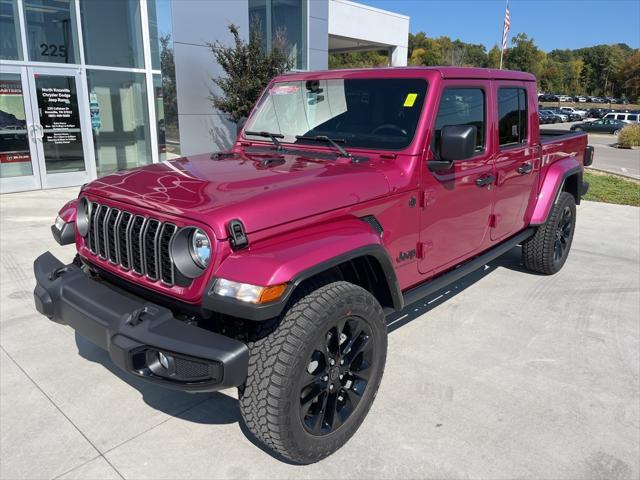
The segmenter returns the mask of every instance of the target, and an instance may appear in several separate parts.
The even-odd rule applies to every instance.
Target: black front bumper
[[[170,310],[121,291],[100,280],[93,279],[74,264],[64,265],[48,251],[34,261],[34,270],[37,283],[34,293],[36,309],[54,322],[68,325],[100,347],[108,351],[113,362],[120,368],[140,378],[172,388],[187,391],[213,391],[241,385],[246,378],[249,354],[247,346],[241,342],[177,320]]]

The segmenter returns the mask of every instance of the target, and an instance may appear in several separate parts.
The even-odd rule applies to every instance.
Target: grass
[[[586,200],[615,204],[629,205],[634,206],[640,206],[640,182],[613,175],[596,172],[585,171],[584,178],[589,184],[589,190],[586,196],[582,197]]]

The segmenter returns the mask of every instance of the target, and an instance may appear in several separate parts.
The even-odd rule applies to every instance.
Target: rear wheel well
[[[380,263],[375,257],[368,255],[364,255],[348,260],[329,268],[306,279],[296,288],[303,291],[309,286],[318,287],[336,281],[345,281],[359,286],[370,292],[378,301],[383,308],[395,308],[393,299],[387,279]]]
[[[575,174],[568,176],[565,180],[563,184],[562,191],[569,193],[573,196],[576,204],[580,204],[580,186],[582,174],[580,173],[575,173]]]

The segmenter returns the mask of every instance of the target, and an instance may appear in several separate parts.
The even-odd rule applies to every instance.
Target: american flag
[[[509,4],[508,0],[507,1],[506,8],[505,12],[503,30],[502,43],[502,50],[504,51],[507,47],[507,40],[508,34],[510,27],[510,21]]]
[[[507,42],[508,34],[510,27],[509,0],[507,0],[504,19],[503,29],[502,42],[502,46],[500,60],[500,69],[502,69],[503,63],[503,59],[504,53],[507,47]]]

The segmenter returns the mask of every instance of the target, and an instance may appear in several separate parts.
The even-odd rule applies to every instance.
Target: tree
[[[358,68],[381,67],[389,65],[389,56],[385,52],[371,51],[366,51],[362,52],[338,53],[329,54],[328,64],[330,69],[353,68]]]
[[[496,69],[500,67],[500,63],[501,51],[498,45],[494,45],[492,49],[488,52],[487,57],[487,67]]]
[[[243,118],[247,117],[262,92],[272,78],[292,69],[294,64],[287,52],[284,34],[278,35],[274,38],[272,50],[268,51],[263,46],[259,28],[250,28],[250,40],[247,42],[240,37],[238,27],[232,24],[228,28],[234,38],[234,46],[226,46],[218,42],[208,45],[218,63],[225,72],[225,76],[212,78],[213,83],[221,90],[222,95],[213,92],[210,98],[214,107],[224,113],[230,121],[237,123]]]
[[[507,69],[529,72],[539,77],[543,67],[543,62],[546,57],[545,53],[537,48],[533,38],[529,38],[526,33],[518,33],[512,40],[513,47],[509,48],[505,53],[505,65]]]
[[[166,137],[174,140],[178,140],[178,117],[174,53],[171,41],[171,36],[168,34],[160,37],[160,58],[162,78],[162,101],[164,114],[165,130]]]

